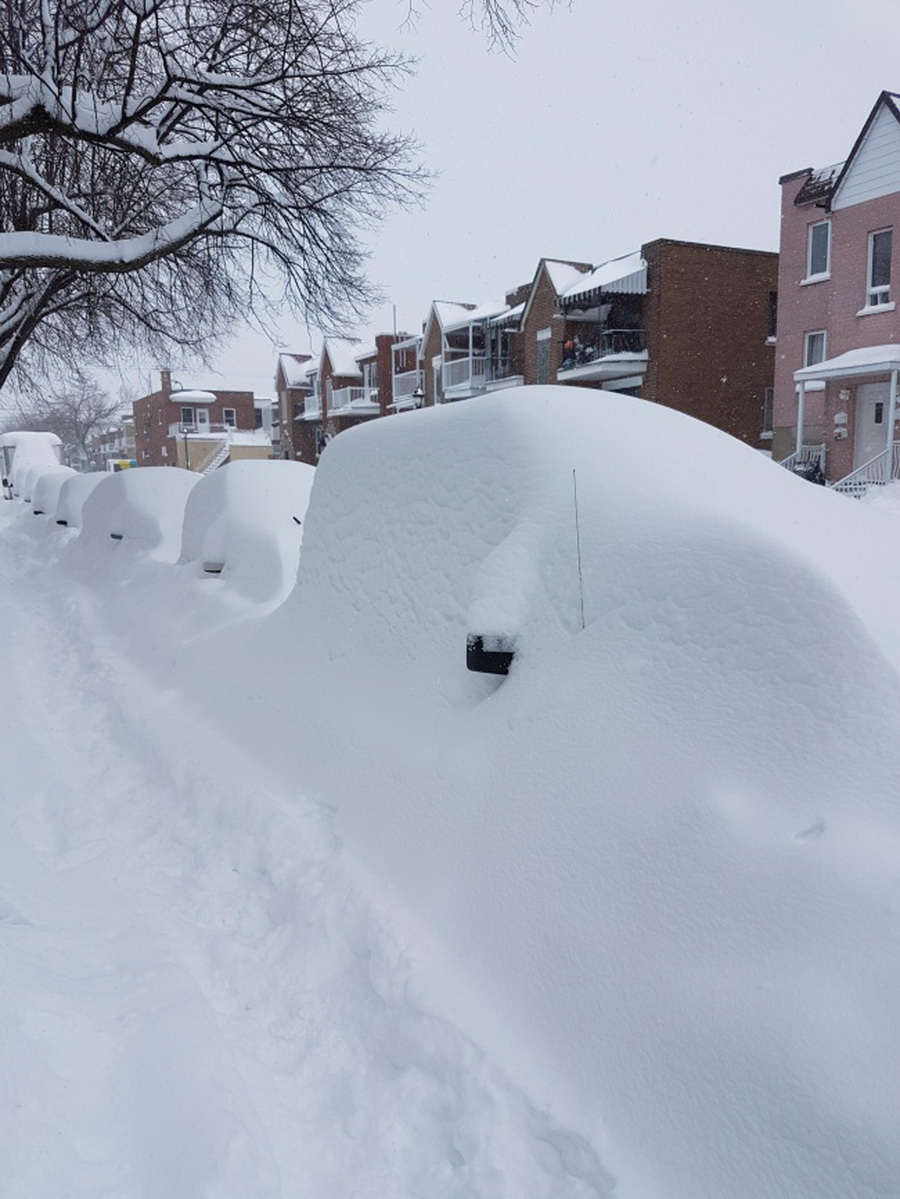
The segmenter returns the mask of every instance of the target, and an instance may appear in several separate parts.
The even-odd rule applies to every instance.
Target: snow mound
[[[124,548],[132,554],[144,554],[165,562],[175,562],[180,552],[184,512],[189,494],[201,479],[200,475],[179,468],[143,467],[109,474],[91,490],[82,507],[82,527],[77,541],[72,543],[82,555],[107,561],[114,550]]]
[[[433,1007],[457,1022],[555,1115],[603,1146],[622,1199],[755,1199],[764,1194],[817,1199],[890,1194],[900,1174],[900,1040],[891,1018],[900,981],[896,912],[900,706],[895,519],[808,484],[711,427],[632,398],[550,387],[521,389],[356,428],[335,439],[319,466],[297,587],[267,625],[269,648],[258,637],[243,669],[304,730],[307,777],[335,804],[337,834],[405,928]],[[518,653],[505,682],[466,673],[467,633],[514,633]]]
[[[57,502],[56,523],[72,528],[80,528],[82,521],[82,511],[85,501],[97,485],[107,477],[107,472],[86,472],[71,476],[63,481]]]
[[[50,520],[55,520],[59,494],[63,485],[67,479],[73,477],[76,472],[69,467],[59,466],[55,468],[48,468],[40,475],[34,485],[31,506],[33,514],[47,516]]]
[[[189,496],[185,512],[180,563],[192,566],[194,573],[219,575],[225,587],[239,596],[258,603],[280,602],[295,584],[303,529],[315,468],[291,461],[237,460],[204,477]]]

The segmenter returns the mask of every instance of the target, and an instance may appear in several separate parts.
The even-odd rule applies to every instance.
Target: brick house
[[[311,396],[312,388],[309,373],[312,360],[311,355],[284,352],[279,354],[276,366],[275,388],[280,437],[279,453],[282,458],[305,460],[297,453],[305,434],[305,408],[307,398]]]
[[[138,466],[178,466],[197,471],[204,471],[236,458],[268,458],[271,451],[271,441],[267,434],[258,427],[253,393],[244,391],[216,391],[173,389],[170,371],[163,369],[160,390],[133,402],[135,455]]]
[[[301,414],[293,421],[292,456],[314,466],[329,439],[349,427],[395,412],[392,393],[393,349],[396,343],[410,341],[406,333],[376,335],[374,345],[363,346],[349,339],[331,337],[325,339],[317,364],[306,372],[306,387]]]
[[[885,482],[900,475],[895,425],[900,354],[900,321],[896,309],[896,288],[892,288],[893,226],[900,221],[900,95],[882,91],[844,163],[818,169],[807,168],[782,176],[781,243],[774,411],[774,457],[794,468],[812,460],[820,465],[828,482],[857,495],[869,483]]]
[[[759,449],[770,449],[772,431],[767,427],[774,373],[774,316],[778,257],[776,253],[660,239],[645,244],[640,251],[603,264],[584,274],[560,296],[562,343],[556,378],[558,382],[624,391],[705,421]]]

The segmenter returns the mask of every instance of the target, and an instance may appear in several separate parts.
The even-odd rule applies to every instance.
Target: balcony
[[[380,411],[377,388],[353,387],[345,387],[334,390],[329,398],[328,407],[329,415],[351,415],[367,413],[376,413]]]
[[[564,341],[562,357],[557,376],[561,381],[613,381],[645,374],[648,356],[645,346],[644,331],[639,329],[615,329],[605,328]]]
[[[305,397],[303,408],[302,419],[309,421],[321,419],[322,413],[321,397],[317,395]]]
[[[492,357],[488,360],[487,381],[487,390],[493,390],[515,386],[521,386],[524,382],[523,369],[520,356],[516,354],[505,354]]]
[[[210,440],[219,440],[236,431],[236,426],[216,423],[200,424],[192,424],[176,423],[168,425],[168,436],[178,438],[187,436]]]
[[[442,363],[442,391],[447,399],[463,398],[486,390],[488,375],[488,360],[483,356],[469,356]]]
[[[421,370],[417,369],[394,374],[392,386],[393,405],[396,409],[414,407],[418,399],[417,392],[421,394],[424,389],[424,376]]]

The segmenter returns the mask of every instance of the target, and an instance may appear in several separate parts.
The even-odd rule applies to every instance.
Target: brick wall
[[[642,397],[698,418],[760,449],[769,447],[760,437],[765,389],[772,386],[774,371],[774,348],[769,339],[771,293],[776,290],[778,254],[772,253],[658,239],[641,248],[648,265],[648,293],[644,301],[644,324],[649,362],[641,390]]]

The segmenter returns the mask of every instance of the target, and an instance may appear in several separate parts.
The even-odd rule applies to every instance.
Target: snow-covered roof
[[[523,314],[526,306],[523,302],[513,307],[508,308],[490,320],[490,324],[497,325],[506,324],[519,321]]]
[[[560,298],[565,302],[595,291],[603,291],[624,294],[644,294],[647,289],[647,265],[639,250],[605,262],[584,275],[580,276]]]
[[[356,357],[359,349],[359,343],[348,339],[334,337],[326,339],[323,349],[323,355],[327,355],[331,363],[333,375],[339,377],[359,377],[361,373]]]
[[[376,347],[374,343],[369,343],[362,346],[354,356],[354,360],[358,365],[362,360],[374,357],[376,354]]]
[[[821,380],[889,372],[895,370],[900,370],[900,344],[887,344],[854,349],[836,357],[798,370],[793,373],[795,381]]]
[[[551,259],[544,259],[544,265],[552,285],[557,295],[560,296],[580,279],[584,278],[585,274],[591,268],[583,266],[579,267],[572,263]]]
[[[173,390],[169,397],[171,401],[188,404],[215,403],[217,398],[213,392],[195,389]]]
[[[281,352],[278,357],[278,362],[287,387],[303,387],[306,381],[310,362],[310,355],[287,352]]]
[[[444,331],[456,323],[464,323],[468,314],[476,308],[475,304],[441,301],[435,300],[432,305],[433,311]]]
[[[507,312],[510,308],[505,302],[489,301],[465,311],[463,315],[451,322],[442,322],[442,326],[445,333],[465,328],[472,324],[484,323]]]

